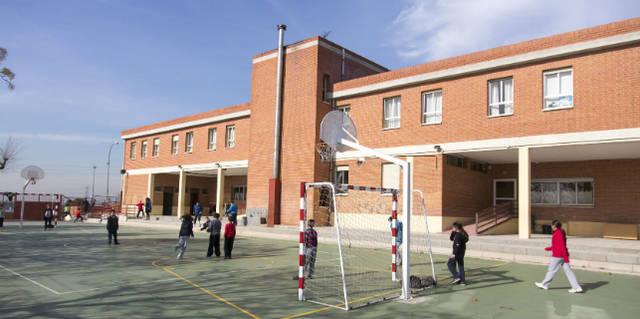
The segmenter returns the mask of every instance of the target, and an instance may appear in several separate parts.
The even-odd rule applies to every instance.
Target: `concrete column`
[[[185,172],[184,169],[181,169],[179,175],[179,185],[178,202],[177,215],[179,219],[184,213],[185,191],[186,184],[187,180],[186,181],[187,177]]]
[[[216,199],[216,212],[222,216],[224,212],[224,182],[225,178],[224,173],[224,169],[221,168],[223,167],[218,167],[217,174],[217,178]]]
[[[154,201],[153,194],[154,196],[155,180],[155,175],[150,173],[149,175],[148,173],[148,178],[147,193],[146,197],[150,198],[152,201],[152,205]]]
[[[529,239],[531,234],[531,202],[530,198],[531,172],[531,162],[530,149],[527,147],[518,148],[518,207],[519,229],[519,239]]]

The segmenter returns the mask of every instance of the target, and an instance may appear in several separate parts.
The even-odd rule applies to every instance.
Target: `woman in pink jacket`
[[[562,228],[561,224],[558,220],[554,220],[552,223],[553,234],[552,232],[552,246],[544,248],[547,251],[551,251],[552,255],[547,274],[542,282],[536,282],[535,285],[539,288],[546,290],[560,267],[562,267],[568,280],[570,283],[572,288],[568,291],[571,293],[582,293],[583,291],[576,278],[569,264],[569,253],[566,244],[566,234]]]

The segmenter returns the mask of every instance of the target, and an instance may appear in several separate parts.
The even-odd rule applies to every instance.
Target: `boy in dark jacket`
[[[225,259],[230,259],[232,258],[231,253],[232,253],[233,245],[236,233],[236,229],[235,225],[231,219],[229,219],[228,223],[225,225],[224,236],[225,237],[224,248]]]
[[[177,252],[177,259],[182,259],[187,247],[188,237],[194,237],[193,228],[192,215],[188,214],[183,217],[179,234],[179,240],[175,248]]]
[[[114,210],[112,210],[110,215],[107,219],[107,223],[106,228],[108,232],[108,242],[110,246],[112,243],[112,238],[115,245],[119,245],[119,243],[117,239],[117,231],[119,227],[118,218],[116,215]]]
[[[52,224],[53,212],[50,205],[48,204],[47,203],[46,208],[43,214],[44,222],[44,230],[46,230],[49,228],[53,228]]]
[[[448,268],[451,274],[453,279],[452,284],[466,285],[465,279],[464,264],[464,257],[466,249],[466,244],[468,241],[469,237],[467,233],[463,228],[462,224],[458,222],[454,222],[452,231],[450,235],[450,239],[453,243],[453,249],[452,254],[449,258],[448,263]],[[458,269],[456,270],[456,264]]]
[[[220,215],[214,212],[212,220],[208,221],[207,231],[210,232],[209,243],[207,253],[207,257],[211,257],[214,252],[215,247],[215,253],[216,257],[220,257],[220,241],[221,227],[221,223],[219,219]]]

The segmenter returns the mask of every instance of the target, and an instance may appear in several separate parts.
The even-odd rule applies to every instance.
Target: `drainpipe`
[[[280,204],[281,182],[279,178],[280,172],[280,151],[282,100],[283,74],[284,44],[283,46],[284,36],[284,31],[287,29],[285,24],[277,24],[278,36],[278,48],[277,63],[276,86],[276,96],[274,134],[273,165],[272,177],[269,182],[269,190],[268,213],[267,226],[272,227],[276,224],[280,224]]]

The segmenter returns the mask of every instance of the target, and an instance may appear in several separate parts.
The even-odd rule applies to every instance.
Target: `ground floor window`
[[[534,180],[531,184],[531,203],[541,205],[559,205],[563,206],[578,205],[583,205],[590,206],[594,204],[594,184],[593,179],[550,179],[548,180]]]
[[[235,201],[245,201],[246,199],[246,191],[247,189],[246,185],[242,185],[238,186],[233,186],[232,191],[232,199]]]

